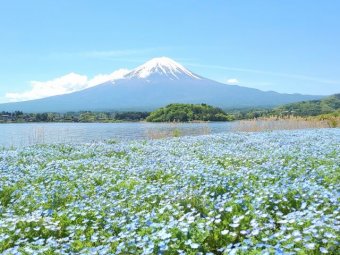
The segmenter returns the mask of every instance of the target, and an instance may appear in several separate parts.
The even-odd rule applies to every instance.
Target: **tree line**
[[[10,112],[2,111],[0,117],[0,122],[12,122],[16,123],[25,122],[88,122],[86,123],[95,122],[107,122],[132,121],[140,121],[145,119],[149,114],[148,112],[88,112],[90,111],[82,112],[54,113],[25,113],[21,111]]]
[[[139,112],[135,111],[123,112],[93,112],[89,111],[60,113],[24,113],[23,111],[7,112],[4,111],[0,112],[0,122],[10,122],[14,123],[27,122],[110,122],[133,121],[168,122],[209,121],[226,121],[259,118],[273,116],[281,117],[288,116],[297,116],[306,117],[310,116],[331,117],[340,117],[340,94],[336,94],[319,100],[306,101],[288,104],[272,108],[255,108],[233,109],[224,110],[205,104],[171,104],[165,107],[160,108],[152,112]]]

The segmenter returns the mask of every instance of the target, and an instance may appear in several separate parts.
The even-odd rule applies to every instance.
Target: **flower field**
[[[282,131],[251,133],[230,133],[191,137],[170,138],[157,140],[74,144],[40,145],[22,148],[0,150],[0,254],[185,254],[189,255],[240,254],[340,254],[340,198],[340,129],[320,129],[316,130]]]

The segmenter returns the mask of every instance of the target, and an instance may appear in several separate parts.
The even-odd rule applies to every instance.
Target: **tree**
[[[167,106],[159,109],[151,113],[146,119],[147,121],[154,122],[167,122],[178,121],[182,122],[193,121],[227,121],[233,119],[221,109],[205,104],[171,104]]]

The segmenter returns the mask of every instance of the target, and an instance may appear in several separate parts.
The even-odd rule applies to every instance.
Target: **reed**
[[[31,135],[27,136],[28,141],[28,145],[40,144],[44,144],[46,139],[45,129],[42,127],[36,127]]]
[[[211,130],[208,124],[204,125],[200,128],[187,129],[181,128],[180,124],[175,122],[173,122],[170,129],[161,129],[163,128],[155,129],[156,128],[149,129],[145,131],[146,135],[149,139],[160,139],[172,137],[179,137],[187,135],[206,135],[211,134]]]
[[[145,131],[146,135],[149,139],[160,139],[170,137],[177,137],[181,136],[181,133],[177,123],[173,122],[172,124],[171,122],[171,127],[170,129],[156,128],[152,128],[148,129]]]
[[[336,119],[321,119],[313,117],[308,117],[306,118],[294,116],[280,117],[272,116],[270,117],[253,119],[249,120],[241,120],[233,127],[233,131],[248,132],[255,132],[277,130],[284,130],[305,129],[322,128],[339,127],[340,120]]]

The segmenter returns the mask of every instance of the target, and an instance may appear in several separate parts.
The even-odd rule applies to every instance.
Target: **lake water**
[[[112,139],[118,140],[133,139],[147,139],[167,137],[175,134],[186,135],[196,135],[226,132],[231,131],[237,122],[220,122],[198,123],[150,123],[139,122],[135,123],[34,123],[12,124],[0,124],[0,146],[10,147],[11,146],[18,147],[36,144],[51,143],[58,143],[69,142],[73,143],[88,142]]]

